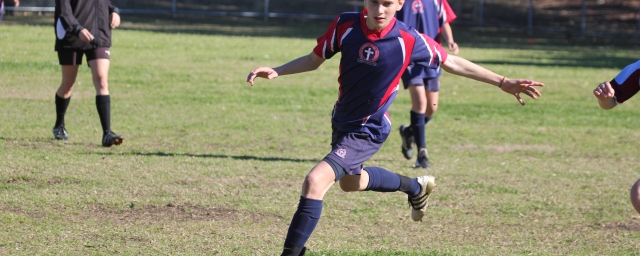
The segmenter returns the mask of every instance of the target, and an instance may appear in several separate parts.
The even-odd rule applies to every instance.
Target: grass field
[[[101,134],[88,67],[82,66],[65,121],[72,140],[68,142],[53,141],[51,131],[55,118],[54,93],[61,79],[53,46],[54,34],[52,26],[22,25],[23,19],[0,24],[0,193],[0,255],[279,255],[304,176],[329,150],[331,108],[337,96],[338,58],[332,59],[315,72],[260,81],[253,88],[244,81],[249,71],[260,65],[275,66],[310,52],[324,25],[264,25],[191,24],[160,21],[147,23],[125,22],[114,34],[110,80],[113,130],[127,138],[121,147],[101,148]],[[636,61],[640,50],[625,47],[563,45],[541,37],[532,45],[520,34],[493,33],[456,29],[462,56],[506,76],[535,79],[547,83],[540,100],[525,99],[527,106],[521,107],[514,98],[490,86],[448,74],[443,76],[440,109],[427,130],[432,169],[427,172],[438,177],[438,187],[424,222],[411,222],[409,207],[402,193],[343,193],[336,186],[327,193],[319,225],[307,245],[311,255],[640,255],[640,217],[629,204],[628,189],[640,176],[638,99],[632,99],[610,111],[600,111],[591,91],[600,82],[610,79],[626,64]],[[408,176],[423,175],[423,169],[415,169],[400,153],[400,138],[394,133],[367,165],[378,165]],[[409,121],[409,92],[401,91],[390,111],[395,128]]]

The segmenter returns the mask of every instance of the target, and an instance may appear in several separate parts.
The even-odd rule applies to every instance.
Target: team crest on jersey
[[[375,66],[378,64],[376,62],[379,56],[379,49],[374,44],[370,43],[366,43],[360,48],[359,53],[360,59],[359,57],[358,62],[366,64],[373,66]]]
[[[411,5],[412,7],[413,13],[422,13],[423,11],[423,5],[421,0],[414,0]]]
[[[341,158],[345,158],[347,152],[346,149],[342,148],[337,149],[334,153],[335,154]]]

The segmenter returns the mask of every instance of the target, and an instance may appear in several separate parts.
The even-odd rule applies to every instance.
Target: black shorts
[[[87,63],[90,61],[98,59],[110,59],[110,52],[108,47],[99,48],[88,50],[61,50],[57,52],[60,65],[81,65],[83,56],[86,54]]]

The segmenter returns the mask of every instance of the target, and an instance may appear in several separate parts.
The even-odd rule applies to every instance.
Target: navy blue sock
[[[433,118],[431,117],[426,117],[425,115],[425,125]]]
[[[415,141],[417,147],[420,148],[425,148],[426,146],[425,131],[425,114],[420,114],[413,111],[410,112],[411,118],[411,125],[410,125],[412,129],[414,137],[414,143]]]
[[[297,246],[302,247],[307,241],[314,230],[320,218],[322,210],[322,200],[309,199],[301,196],[297,210],[294,215],[288,230],[285,242],[285,247],[292,246]]]
[[[363,169],[369,174],[369,182],[367,186],[366,191],[389,192],[394,192],[399,190],[401,184],[401,180],[398,174],[389,171],[385,169],[380,167],[370,166]]]
[[[404,193],[407,193],[409,197],[414,197],[418,195],[421,191],[421,187],[419,183],[417,182],[417,178],[411,178],[411,185],[409,190]]]

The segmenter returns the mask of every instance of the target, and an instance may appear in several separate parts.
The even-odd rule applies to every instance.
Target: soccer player
[[[603,82],[596,87],[593,92],[598,101],[599,105],[603,109],[608,110],[613,108],[617,105],[622,103],[634,96],[640,89],[640,61],[638,61],[625,67],[614,79],[609,82]],[[630,190],[630,199],[632,204],[637,212],[640,213],[640,179],[632,187]]]
[[[69,140],[68,134],[65,127],[64,118],[70,99],[71,94],[83,56],[86,55],[87,62],[92,71],[93,83],[96,90],[96,105],[103,131],[102,146],[107,147],[123,144],[125,138],[116,134],[110,128],[110,97],[108,87],[108,74],[110,63],[111,30],[120,24],[119,10],[107,0],[94,1],[90,0],[55,0],[55,29],[56,37],[55,48],[62,71],[62,81],[55,95],[55,101],[57,118],[53,130],[54,138],[58,140]]]
[[[409,66],[402,77],[404,88],[409,90],[411,97],[412,105],[410,113],[410,124],[407,128],[404,124],[400,126],[400,135],[402,139],[401,151],[406,159],[411,159],[413,155],[413,143],[418,149],[418,155],[415,163],[415,167],[429,168],[428,152],[426,146],[426,126],[437,110],[439,97],[441,69],[428,68],[428,63],[417,63]],[[459,50],[457,45],[454,41],[450,23],[457,17],[446,0],[411,0],[396,14],[396,18],[404,23],[440,43],[440,32],[444,31],[443,35],[450,51],[457,55]]]
[[[412,178],[394,173],[381,167],[369,166],[363,168],[363,163],[370,158],[379,150],[391,131],[391,125],[387,110],[394,99],[399,86],[400,77],[411,61],[427,61],[433,69],[441,67],[449,72],[494,85],[514,96],[522,105],[521,92],[535,99],[541,94],[535,87],[544,84],[529,80],[506,78],[459,57],[451,56],[437,43],[396,20],[394,13],[402,8],[405,0],[365,0],[368,12],[358,13],[344,13],[332,22],[325,34],[319,37],[312,52],[276,68],[260,67],[250,72],[246,81],[253,85],[256,77],[271,79],[281,76],[316,70],[325,60],[340,52],[339,96],[334,106],[332,118],[332,150],[305,176],[297,210],[292,219],[284,244],[282,255],[303,255],[306,250],[304,246],[315,228],[321,215],[324,194],[335,182],[339,182],[341,189],[346,192],[359,191],[393,192],[401,191],[407,194],[411,209],[411,216],[414,221],[420,221],[425,214],[429,198],[436,186],[434,177],[428,175]]]

